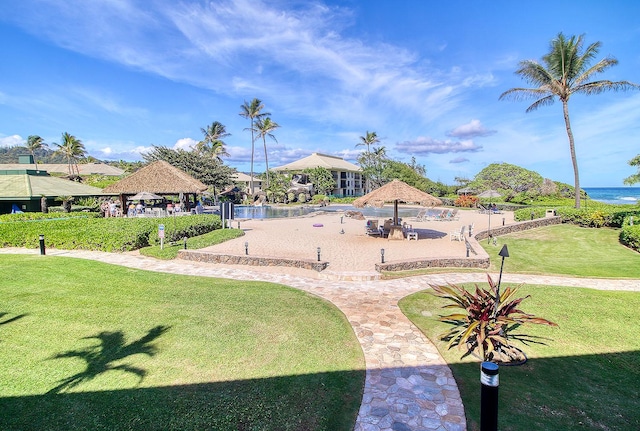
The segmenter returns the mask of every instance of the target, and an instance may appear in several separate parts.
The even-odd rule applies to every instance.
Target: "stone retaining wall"
[[[495,237],[507,234],[550,225],[561,224],[563,219],[559,216],[554,216],[550,217],[547,217],[518,222],[504,226],[499,226],[491,229],[490,232],[491,236]],[[478,240],[488,239],[489,235],[489,231],[479,231],[474,237]]]
[[[474,257],[464,258],[448,257],[426,258],[410,260],[387,262],[383,264],[379,263],[374,266],[377,272],[389,271],[407,271],[428,268],[443,268],[447,267],[464,268],[488,268],[490,263],[488,254],[486,257]]]
[[[237,265],[292,267],[318,271],[319,272],[327,268],[328,262],[317,261],[302,259],[274,258],[245,255],[231,255],[210,253],[193,250],[180,250],[178,254],[179,259],[222,264]]]

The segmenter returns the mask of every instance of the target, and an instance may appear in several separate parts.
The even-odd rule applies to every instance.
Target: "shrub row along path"
[[[181,260],[163,261],[132,254],[121,254],[85,251],[48,250],[46,254],[88,259],[139,269],[178,274],[273,282],[286,285],[312,293],[333,303],[346,315],[362,347],[366,363],[366,378],[363,398],[355,427],[355,431],[416,431],[420,430],[461,431],[466,430],[464,410],[457,387],[450,370],[434,346],[399,310],[398,301],[409,294],[426,289],[432,284],[475,282],[486,282],[486,273],[454,273],[429,275],[392,280],[346,281],[329,281],[282,273],[261,272],[256,270],[234,268]],[[612,280],[503,274],[503,282],[586,287],[607,290],[640,291],[640,280]],[[0,253],[14,253],[37,254],[37,250],[8,248],[0,249]]]

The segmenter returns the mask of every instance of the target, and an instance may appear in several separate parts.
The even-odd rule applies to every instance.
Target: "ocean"
[[[638,204],[640,201],[640,187],[583,187],[582,189],[589,195],[590,199],[611,204]]]

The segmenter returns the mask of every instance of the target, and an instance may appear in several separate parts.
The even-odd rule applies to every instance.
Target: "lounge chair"
[[[462,226],[462,227],[458,229],[451,232],[450,235],[450,240],[463,241],[464,239],[465,225]]]
[[[437,221],[442,221],[446,219],[447,215],[450,212],[447,210],[443,210],[441,213],[434,216],[434,220]]]
[[[392,219],[388,219],[387,221],[386,219],[382,228],[382,237],[383,237],[387,238],[391,229],[392,223],[393,225],[393,221]]]
[[[381,236],[382,232],[378,226],[378,220],[368,220],[366,226],[366,231],[365,233],[370,236]]]
[[[427,209],[421,209],[418,213],[415,218],[415,221],[426,221],[427,216],[428,218],[428,213]]]

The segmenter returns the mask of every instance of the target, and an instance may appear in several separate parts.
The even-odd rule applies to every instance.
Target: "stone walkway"
[[[237,269],[181,260],[163,261],[132,254],[116,254],[86,251],[48,250],[47,255],[64,256],[94,260],[133,268],[178,274],[273,282],[283,284],[312,293],[333,303],[347,316],[362,347],[366,363],[366,378],[363,399],[355,427],[355,431],[424,431],[428,430],[447,431],[466,431],[466,419],[457,386],[450,370],[432,343],[406,318],[397,305],[400,299],[412,293],[426,289],[432,284],[438,284],[486,281],[486,273],[437,274],[393,280],[331,281],[290,275],[260,272],[256,269]],[[503,274],[503,282],[587,287],[596,289],[640,291],[640,280],[577,279],[565,277]],[[38,254],[38,250],[4,248],[0,250],[4,254]]]

